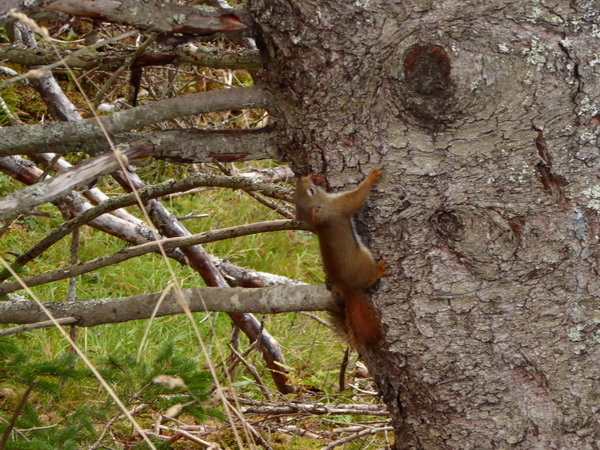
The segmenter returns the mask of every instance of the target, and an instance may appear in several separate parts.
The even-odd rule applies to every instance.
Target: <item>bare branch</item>
[[[50,72],[46,72],[38,78],[37,77],[33,77],[29,80],[32,85],[40,94],[43,100],[48,106],[53,116],[61,120],[70,120],[68,121],[80,120],[80,117],[75,107],[69,99],[64,94],[64,93]]]
[[[103,175],[112,172],[121,166],[116,153],[109,153],[91,158],[67,171],[60,174],[55,177],[7,195],[0,199],[0,219],[5,219],[17,215],[42,204],[54,201],[81,187],[88,185]],[[271,185],[254,181],[243,177],[212,177],[204,175],[200,177],[208,177],[204,181],[210,184],[204,184],[198,175],[184,180],[182,184],[187,184],[193,179],[201,183],[189,187],[192,188],[202,185],[208,185],[216,187],[226,187],[248,191],[262,191],[267,195],[280,199],[289,200],[289,193],[285,193]],[[129,160],[133,160],[149,156],[152,150],[151,145],[143,145],[122,151],[122,155]]]
[[[205,35],[210,35],[218,32],[237,31],[247,29],[251,22],[248,15],[240,10],[211,8],[206,6],[201,8],[171,3],[166,4],[148,0],[142,2],[135,0],[56,0],[46,4],[45,9],[81,17],[88,17],[133,26],[140,29],[162,33],[175,33]]]
[[[239,183],[236,188],[262,191],[271,194],[279,191],[279,196],[284,198],[289,195],[289,191],[270,184],[257,182],[239,177],[223,177],[199,174],[182,180],[171,180],[155,186],[151,186],[140,190],[138,194],[142,200],[146,200],[163,196],[173,192],[185,191],[197,186],[221,186],[235,188],[237,179]],[[128,194],[123,196],[109,199],[87,210],[79,208],[77,212],[78,216],[62,224],[33,247],[18,257],[12,267],[21,266],[34,259],[65,236],[82,225],[86,224],[108,212],[138,203],[134,194]],[[11,163],[22,161],[16,157],[0,158],[0,170],[5,170],[8,174],[25,183],[32,184],[37,181],[40,172],[30,173],[33,168],[29,167],[32,163],[23,160],[21,165]],[[139,243],[139,239],[135,240],[129,236],[126,241]],[[150,232],[145,234],[150,236]]]
[[[132,65],[133,68],[142,67],[186,64],[211,68],[257,70],[262,68],[262,62],[258,50],[246,49],[209,49],[190,42],[182,45],[170,51],[149,51],[135,59]],[[87,52],[74,52],[68,55],[62,60],[63,64],[73,68],[90,70],[97,69],[111,72],[117,70],[134,53],[134,49],[124,51],[110,51],[101,53]],[[0,60],[23,65],[47,65],[55,63],[57,58],[56,54],[52,49],[38,48],[35,52],[18,45],[2,45],[0,49]]]
[[[170,249],[216,241],[237,237],[260,233],[302,228],[302,225],[294,221],[280,220],[253,224],[210,231],[189,236],[164,239],[159,242],[153,241],[133,247],[126,248],[114,254],[97,258],[93,260],[67,266],[55,271],[39,274],[22,280],[27,286],[32,287],[63,279],[70,278],[130,259],[145,254],[159,251],[159,245],[166,249]],[[18,280],[0,284],[0,296],[22,289],[22,285]]]
[[[39,164],[50,164],[53,162],[52,168],[57,172],[70,170],[73,166],[63,158],[56,158],[56,155],[49,153],[42,153],[31,158]],[[82,195],[95,205],[111,199],[98,188],[91,188],[82,192]],[[116,209],[109,212],[117,217],[130,222],[135,225],[140,227],[145,226],[144,222],[123,209]]]
[[[217,312],[273,314],[287,312],[327,310],[332,307],[331,295],[324,285],[306,285],[302,286],[281,286],[265,288],[197,288],[181,290],[192,312]],[[150,318],[162,293],[155,293],[122,298],[85,300],[70,302],[47,302],[43,304],[56,318],[75,317],[79,318],[78,326],[89,327],[110,323],[116,323]],[[48,318],[35,302],[7,301],[0,303],[0,324],[21,324],[41,322]],[[185,314],[174,291],[169,291],[164,297],[155,317],[180,314]]]
[[[89,159],[67,171],[47,180],[28,187],[7,195],[0,199],[0,219],[5,219],[13,217],[39,205],[57,200],[75,190],[88,184],[103,175],[115,171],[120,165],[119,158],[136,159],[149,155],[149,147],[138,147],[124,151],[119,155],[115,153],[110,153]]]
[[[235,287],[263,287],[283,285],[289,286],[303,284],[283,276],[270,273],[261,272],[246,268],[242,268],[231,263],[225,260],[221,260],[211,255],[212,262],[226,278],[230,286]]]
[[[244,130],[171,130],[149,135],[147,141],[153,145],[153,156],[158,159],[165,159],[180,163],[194,163],[220,161],[224,162],[271,159],[278,153],[278,148],[274,141],[274,136],[271,127],[258,129]]]
[[[153,156],[158,159],[168,160],[179,163],[191,162],[198,163],[219,161],[224,162],[252,160],[277,159],[279,149],[274,140],[274,130],[270,127],[242,130],[201,130],[197,129],[157,131],[140,133],[136,132],[125,133],[116,137],[113,142],[121,148],[126,149],[141,146],[151,146]],[[82,151],[92,154],[102,153],[110,150],[110,145],[104,138],[87,141],[74,147],[73,143],[58,143],[46,147],[46,151],[61,154],[75,151]],[[18,153],[36,155],[37,151],[18,152]]]
[[[237,174],[238,176],[242,176],[266,182],[272,182],[283,181],[288,182],[294,179],[295,175],[292,170],[289,166],[279,166],[272,169],[261,169]]]
[[[23,325],[6,329],[0,330],[0,337],[3,337],[19,333],[33,330],[38,329],[54,327],[54,322],[50,320],[45,321]],[[80,320],[75,317],[65,317],[56,320],[56,322],[62,325],[70,325],[75,324]]]
[[[54,203],[60,208],[62,208],[77,216],[84,215],[86,220],[68,229],[64,234],[60,235],[60,231],[64,229],[64,224],[45,238],[33,248],[21,256],[13,263],[13,267],[21,265],[20,261],[29,261],[36,257],[67,234],[83,223],[117,237],[135,245],[153,240],[153,234],[150,229],[144,222],[134,226],[129,222],[107,214],[93,214],[88,215],[87,211],[94,208],[89,203],[82,201],[78,194],[74,193]],[[43,172],[31,162],[16,156],[0,158],[0,170],[12,177],[26,184],[33,184],[37,182]],[[172,249],[167,251],[170,256],[182,264],[186,263],[185,256],[178,250]],[[9,275],[7,271],[0,271],[0,279],[6,279]]]
[[[368,435],[377,433],[382,432],[393,432],[394,428],[390,426],[381,426],[379,427],[365,427],[363,430],[351,435],[335,441],[329,443],[324,449],[327,450],[331,450],[342,445],[354,440]]]
[[[253,23],[248,15],[242,10],[205,7],[194,7],[172,3],[164,4],[160,2],[147,0],[143,2],[135,0],[29,0],[25,2],[17,0],[8,0],[8,5],[4,5],[0,14],[0,26],[4,26],[12,19],[9,13],[18,11],[27,13],[37,11],[43,8],[47,11],[56,12],[75,16],[106,20],[111,22],[130,25],[140,29],[162,33],[173,33],[209,35],[219,32],[241,31],[246,29]]]
[[[155,123],[176,118],[209,112],[237,109],[256,108],[265,108],[268,103],[268,95],[264,89],[255,86],[246,88],[233,88],[224,90],[208,92],[167,99],[105,116],[99,119],[109,134],[116,134],[133,129],[151,125]],[[56,144],[73,144],[75,149],[75,143],[92,139],[104,137],[102,129],[95,118],[75,122],[29,125],[25,134],[21,127],[13,127],[2,129],[0,133],[0,156],[19,154],[28,154],[40,152],[55,151],[47,147]]]

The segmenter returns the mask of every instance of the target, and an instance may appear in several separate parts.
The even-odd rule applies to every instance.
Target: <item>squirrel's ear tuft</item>
[[[310,177],[311,181],[317,186],[322,188],[323,189],[327,190],[326,182],[325,178],[323,176],[319,175],[311,174]]]

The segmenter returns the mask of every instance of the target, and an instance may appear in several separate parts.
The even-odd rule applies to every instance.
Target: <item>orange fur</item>
[[[361,351],[368,348],[376,348],[379,344],[382,337],[382,331],[379,317],[372,304],[357,291],[339,286],[340,291],[342,292],[345,305],[345,328],[351,346]]]
[[[336,322],[340,326],[352,345],[359,350],[376,347],[381,340],[382,332],[379,318],[376,311],[362,291],[373,284],[380,278],[386,275],[387,264],[382,261],[376,263],[370,251],[361,242],[352,225],[351,217],[366,201],[373,183],[381,177],[384,169],[380,168],[371,172],[359,186],[351,190],[333,194],[322,189],[323,183],[315,175],[299,178],[294,198],[297,219],[308,223],[314,227],[314,232],[318,235],[321,253],[325,272],[335,289],[344,300],[344,307],[332,313]]]

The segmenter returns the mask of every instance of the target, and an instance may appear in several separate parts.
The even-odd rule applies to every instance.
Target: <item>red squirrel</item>
[[[353,347],[360,351],[378,346],[382,336],[382,330],[379,316],[371,303],[365,298],[364,289],[372,285],[380,278],[386,275],[387,264],[383,261],[376,263],[369,249],[362,243],[353,226],[352,216],[366,201],[372,186],[383,174],[383,168],[378,168],[370,173],[364,181],[356,188],[345,192],[333,193],[326,192],[321,186],[323,177],[312,175],[299,178],[293,200],[296,206],[296,219],[311,225],[318,237],[325,273],[333,286],[333,291],[336,298],[343,301],[339,311],[331,311],[338,326],[344,333]]]

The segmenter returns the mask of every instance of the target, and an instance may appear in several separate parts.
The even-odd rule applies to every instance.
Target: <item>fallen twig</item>
[[[4,337],[7,336],[37,329],[53,327],[54,323],[49,320],[39,322],[0,330],[0,337]],[[57,319],[57,322],[62,325],[68,325],[76,323],[80,320],[75,317],[65,317]]]
[[[383,405],[340,404],[336,405],[319,403],[312,404],[308,403],[268,404],[264,403],[252,402],[254,405],[242,408],[242,413],[247,414],[289,415],[301,414],[324,415],[338,415],[351,414],[381,416],[388,415],[387,408]],[[239,403],[245,403],[249,401],[239,398]]]
[[[368,428],[364,430],[346,437],[333,442],[324,447],[325,450],[330,450],[336,447],[347,443],[351,441],[362,437],[371,434],[382,432],[392,431],[395,429],[390,426],[388,427]]]
[[[271,396],[262,379],[256,368],[245,359],[230,343],[228,346],[237,359],[245,366],[255,380],[260,390],[263,395],[267,400],[271,400]]]

